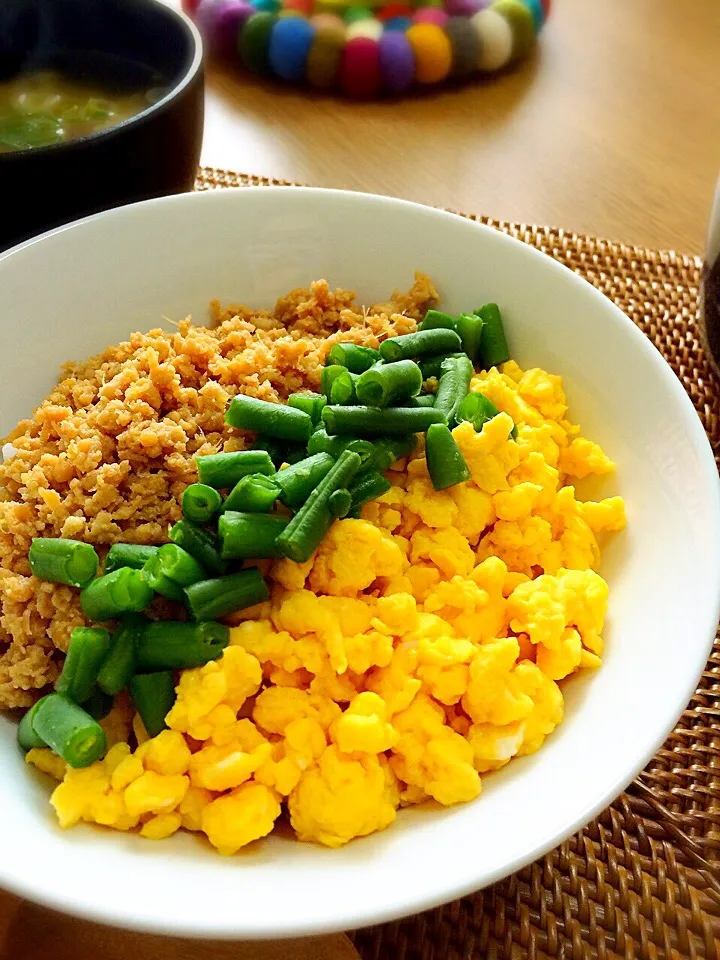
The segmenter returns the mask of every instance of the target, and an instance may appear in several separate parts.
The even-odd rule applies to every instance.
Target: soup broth
[[[0,153],[47,146],[84,137],[120,123],[140,113],[163,95],[162,89],[157,88],[127,91],[112,90],[98,82],[72,79],[54,70],[44,70],[25,74],[0,84]]]

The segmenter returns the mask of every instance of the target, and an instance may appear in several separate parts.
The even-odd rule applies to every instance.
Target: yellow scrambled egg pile
[[[466,422],[453,431],[473,479],[442,492],[433,489],[422,452],[388,471],[392,489],[363,509],[363,518],[338,520],[312,559],[304,565],[281,559],[268,570],[273,586],[270,602],[246,612],[221,659],[182,673],[166,731],[150,740],[122,698],[104,723],[112,746],[104,760],[86,769],[69,769],[48,751],[30,750],[27,760],[61,780],[51,800],[63,828],[84,820],[158,839],[183,829],[202,832],[225,855],[271,832],[284,807],[299,839],[336,847],[391,824],[399,807],[432,798],[444,805],[473,800],[481,793],[481,776],[537,749],[564,717],[560,682],[577,670],[599,666],[608,588],[594,569],[600,559],[596,534],[624,528],[624,503],[618,496],[598,502],[578,502],[572,481],[615,469],[602,450],[568,422],[561,379],[536,368],[525,372],[512,362],[475,377],[471,389],[485,393],[502,412],[477,432]],[[516,441],[509,436],[513,422],[519,427]]]

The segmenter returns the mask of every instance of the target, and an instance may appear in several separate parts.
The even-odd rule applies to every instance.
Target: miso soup
[[[105,86],[98,82],[67,77],[55,70],[43,70],[37,72],[22,74],[8,81],[0,82],[0,153],[47,146],[84,137],[120,123],[140,113],[163,96],[164,90],[158,87],[127,91]]]

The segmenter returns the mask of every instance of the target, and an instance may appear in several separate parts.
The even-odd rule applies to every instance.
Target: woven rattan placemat
[[[402,921],[352,934],[363,960],[480,960],[558,957],[580,960],[596,957],[681,958],[720,957],[720,643],[718,639],[696,693],[666,743],[636,781],[599,818],[549,854],[509,878],[477,894]],[[618,244],[549,227],[521,225],[472,216],[543,251],[583,276],[615,302],[653,342],[678,375],[700,415],[715,450],[720,449],[720,390],[704,358],[697,335],[696,312],[701,262],[698,258]],[[197,189],[280,184],[276,181],[203,167],[198,178]]]

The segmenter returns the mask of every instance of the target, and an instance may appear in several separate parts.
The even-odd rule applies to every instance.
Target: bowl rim
[[[276,939],[321,935],[388,922],[440,906],[490,886],[545,855],[598,816],[630,784],[660,748],[693,695],[713,644],[720,615],[720,588],[711,605],[709,595],[706,616],[701,620],[706,636],[704,646],[698,641],[693,668],[667,715],[667,721],[645,745],[632,764],[626,763],[595,801],[587,804],[562,828],[542,837],[532,848],[485,875],[479,885],[470,879],[453,880],[447,878],[424,896],[399,904],[397,900],[385,908],[348,905],[344,912],[319,920],[314,917],[291,927],[282,925],[282,920],[271,928],[263,921],[253,927],[253,921],[239,923],[231,917],[220,929],[190,916],[169,926],[161,917],[147,918],[124,914],[117,904],[113,913],[102,906],[73,900],[72,891],[58,886],[51,892],[35,893],[31,884],[11,878],[11,868],[0,860],[0,885],[12,892],[43,905],[88,920],[143,932],[202,939]],[[156,198],[98,213],[61,226],[23,242],[0,254],[0,264],[11,255],[63,232],[99,218],[132,219],[134,208],[176,203],[222,203],[224,195],[276,195],[282,192],[296,195],[353,197],[359,203],[385,204],[400,209],[430,212],[439,217],[473,223],[473,228],[493,236],[493,242],[526,251],[526,255],[545,260],[548,269],[562,272],[565,283],[584,288],[586,295],[600,302],[660,374],[685,414],[688,437],[697,453],[709,492],[707,505],[713,529],[720,527],[720,482],[710,442],[692,401],[672,369],[652,343],[619,307],[588,281],[544,252],[489,226],[451,212],[405,200],[376,194],[308,187],[258,186],[232,190],[207,191]],[[713,542],[713,570],[720,568],[720,537]]]
[[[165,95],[136,114],[106,128],[69,140],[37,147],[27,147],[0,153],[0,165],[21,162],[29,157],[40,158],[71,150],[80,150],[92,147],[96,142],[109,140],[121,135],[131,127],[141,126],[183,94],[190,85],[202,71],[204,62],[204,49],[202,37],[196,25],[182,10],[168,5],[160,0],[140,0],[140,2],[156,8],[171,21],[175,21],[185,33],[190,43],[190,56],[188,65],[174,84],[170,87]]]

